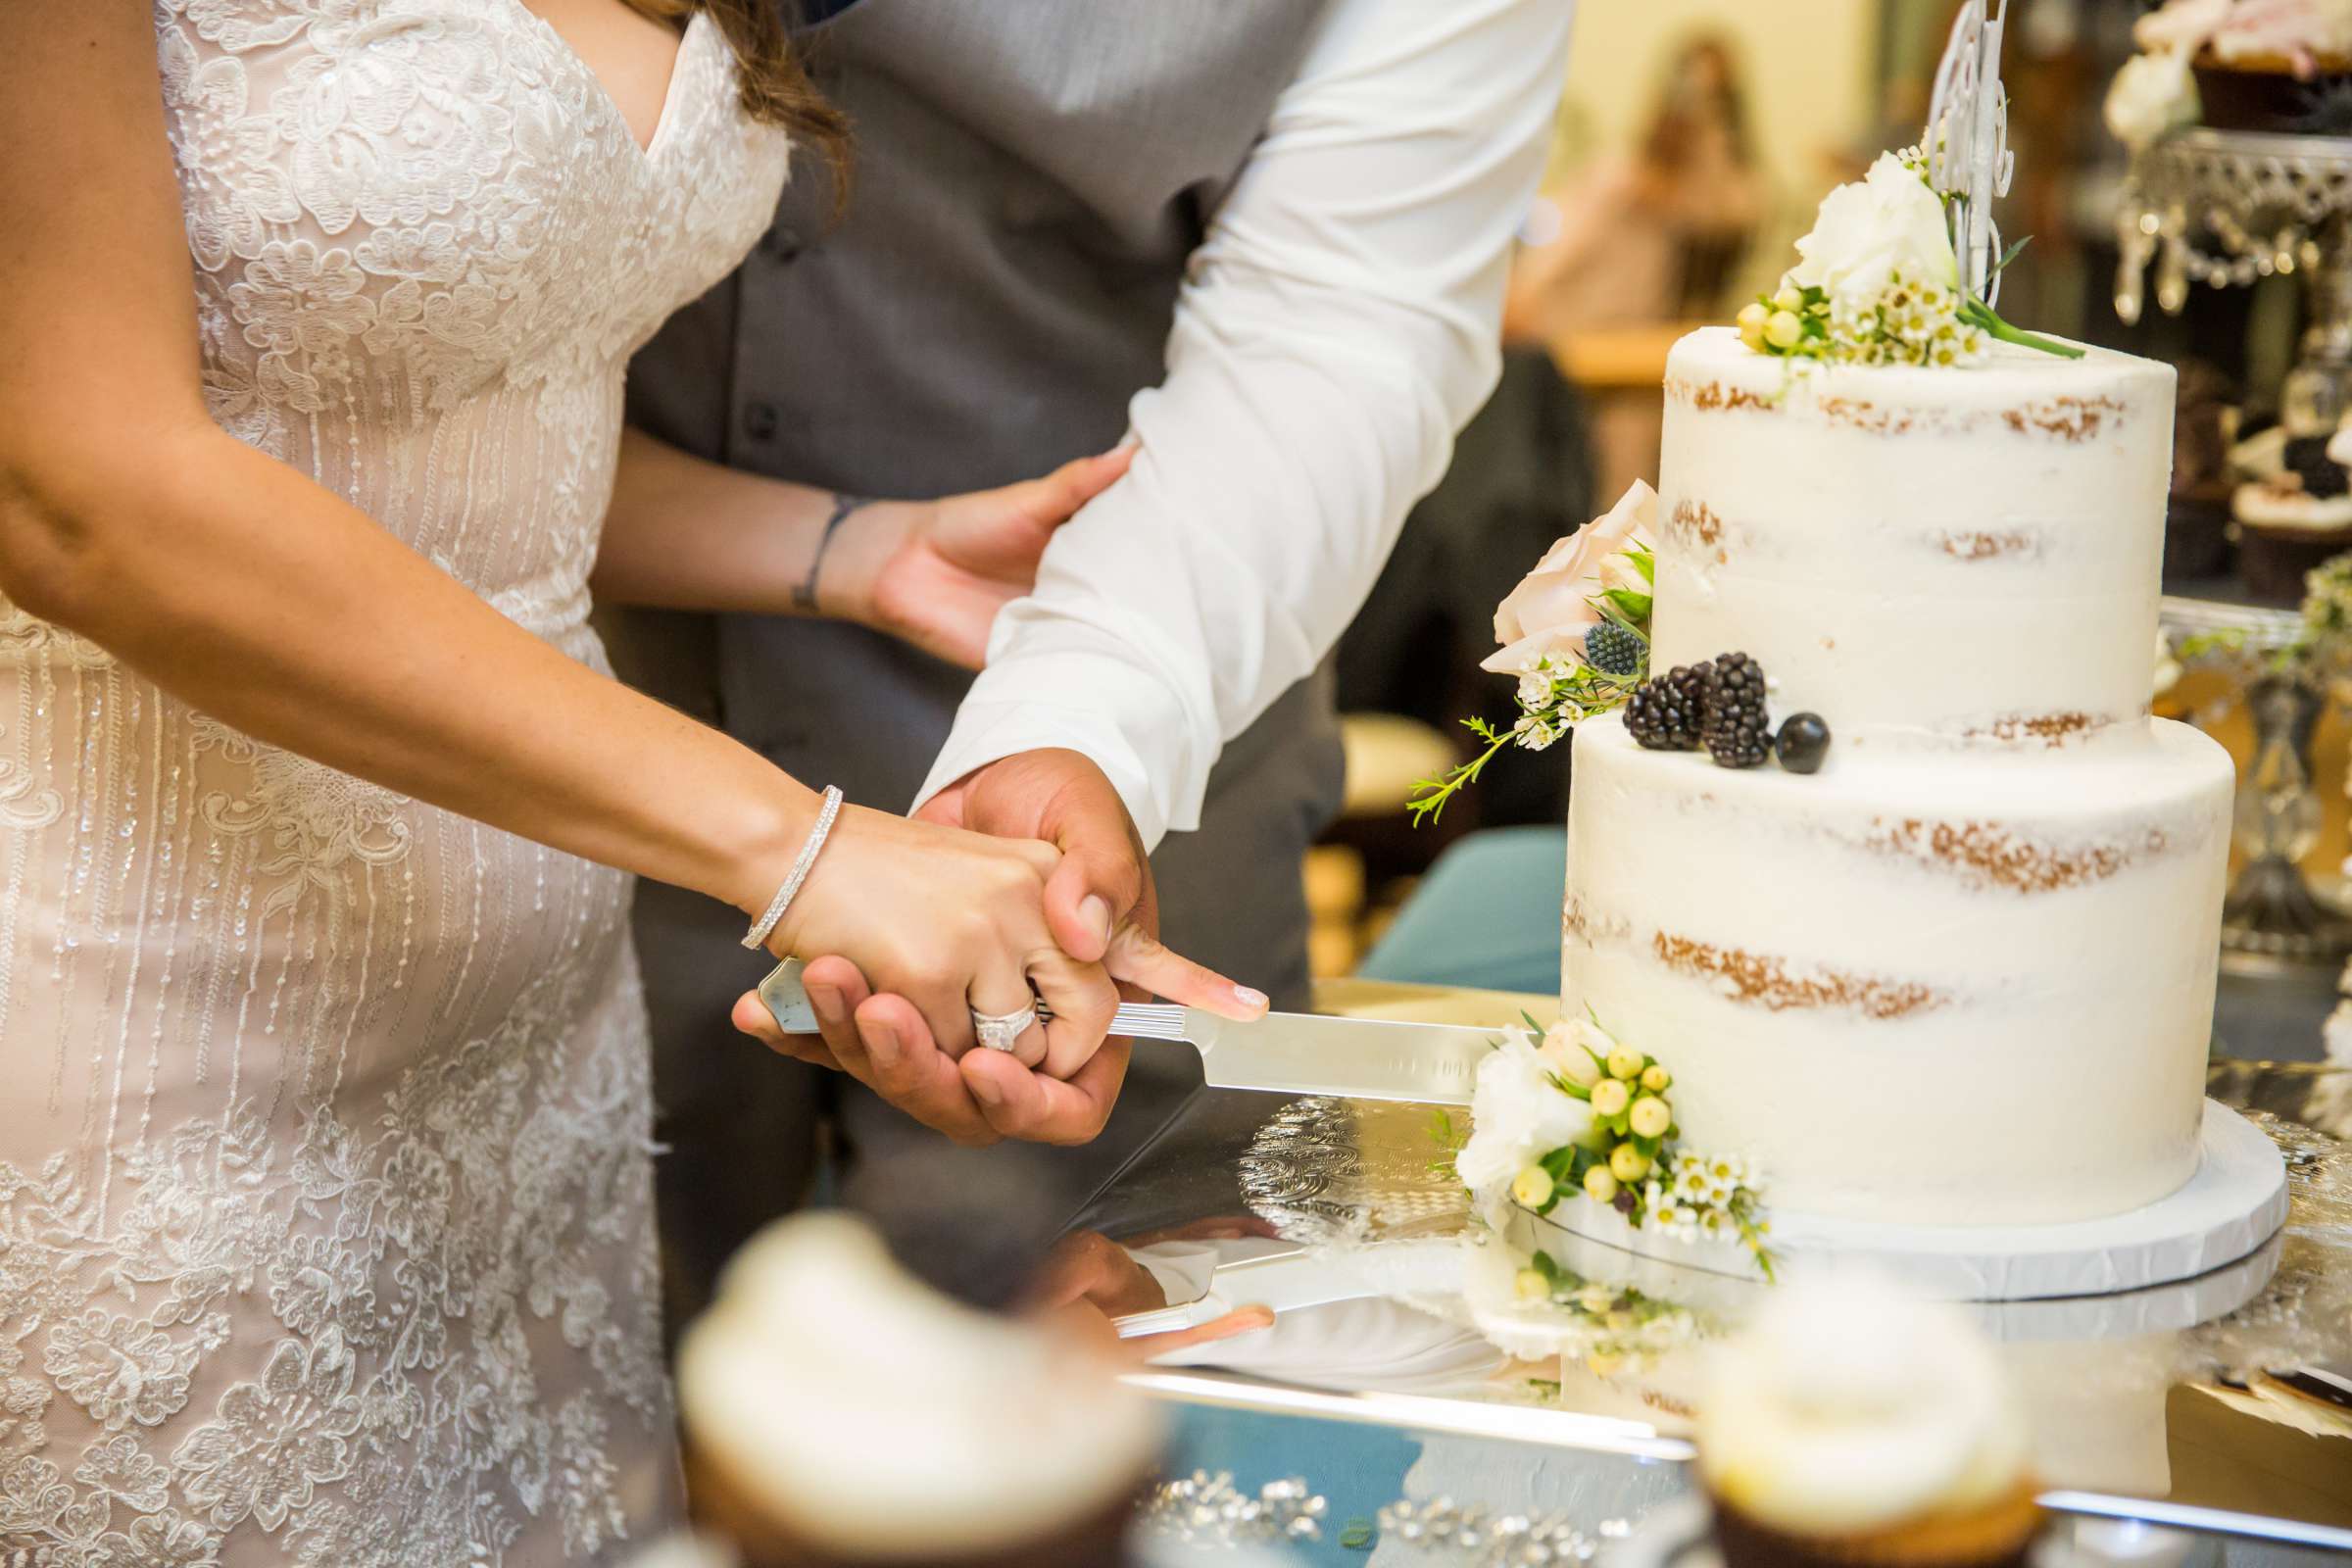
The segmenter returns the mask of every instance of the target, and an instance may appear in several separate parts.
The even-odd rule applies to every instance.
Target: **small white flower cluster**
[[[1978,362],[1985,351],[1986,333],[1961,314],[1965,298],[1957,287],[1919,278],[1898,267],[1886,272],[1883,288],[1869,295],[1834,294],[1786,284],[1776,295],[1744,306],[1738,318],[1743,341],[1756,352],[1788,358],[1869,366],[1957,367]]]
[[[1751,1162],[1739,1157],[1679,1151],[1643,1188],[1642,1214],[1647,1227],[1678,1241],[1739,1241],[1749,1229],[1759,1236],[1769,1230],[1766,1222],[1755,1216],[1763,1178]]]
[[[1653,1357],[1703,1337],[1703,1324],[1687,1306],[1645,1295],[1635,1287],[1594,1282],[1566,1269],[1540,1251],[1515,1275],[1514,1290],[1521,1301],[1545,1303],[1559,1310],[1571,1335],[1563,1352],[1582,1357],[1591,1371],[1603,1377],[1647,1365]]]
[[[1578,706],[1563,703],[1569,684],[1590,684],[1588,666],[1560,652],[1547,653],[1520,676],[1515,698],[1522,712],[1513,725],[1514,743],[1525,749],[1540,752],[1556,743],[1581,713],[1581,710],[1572,715],[1567,710]]]
[[[1975,363],[1984,354],[1985,335],[1981,328],[1961,318],[1961,290],[1929,280],[1917,280],[1898,270],[1889,275],[1887,289],[1874,305],[1840,305],[1831,311],[1831,338],[1847,350],[1839,357],[1858,364],[1950,367]]]

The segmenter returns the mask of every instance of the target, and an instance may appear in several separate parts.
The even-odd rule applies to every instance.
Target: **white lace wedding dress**
[[[616,1556],[674,1509],[678,1482],[656,1314],[646,1032],[624,925],[627,879],[256,744],[175,702],[91,645],[0,603],[0,1564],[169,1568],[294,1562],[349,1568],[590,1562]],[[205,389],[221,425],[334,489],[540,637],[602,668],[584,590],[613,471],[625,360],[668,312],[721,278],[769,220],[784,173],[783,137],[739,117],[730,49],[707,17],[689,26],[650,152],[563,38],[515,0],[160,0],[157,38],[200,302]]]

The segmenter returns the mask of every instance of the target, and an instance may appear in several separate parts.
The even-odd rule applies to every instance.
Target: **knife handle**
[[[788,1034],[813,1034],[819,1031],[802,980],[803,961],[789,957],[778,964],[760,983],[757,992],[781,1030]],[[1192,1038],[1184,1006],[1165,1004],[1120,1004],[1108,1034],[1123,1038],[1188,1043]],[[1041,1021],[1053,1015],[1041,999],[1036,1005]]]

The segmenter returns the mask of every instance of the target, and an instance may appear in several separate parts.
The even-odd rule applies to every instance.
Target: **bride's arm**
[[[254,737],[547,844],[757,909],[764,905],[815,816],[811,792],[728,739],[595,674],[520,629],[325,487],[224,433],[209,418],[200,388],[194,285],[160,94],[153,15],[141,0],[95,0],[59,11],[18,12],[0,32],[0,590],[26,612],[90,638],[175,695]]]
[[[854,620],[899,636],[943,659],[977,668],[997,611],[1032,587],[1038,561],[1054,529],[1127,470],[1128,449],[1068,463],[1041,479],[936,501],[866,500],[747,472],[703,460],[632,427],[624,438],[591,588],[601,602],[664,609],[827,616]]]
[[[0,11],[0,591],[28,612],[88,637],[176,696],[258,739],[557,848],[760,910],[793,862],[815,815],[810,792],[746,748],[584,667],[524,632],[329,490],[220,430],[202,401],[192,274],[162,106],[152,13],[145,0],[86,0],[71,7]],[[1044,923],[1041,892],[1055,852],[851,808],[771,944],[778,953],[840,954],[913,1001],[951,1048],[970,1043],[972,1006],[1009,1012],[1037,986],[1060,1015],[1044,1041],[1049,1068],[1065,1075],[1100,1042],[1116,996],[1101,968],[1067,959]],[[1164,974],[1127,977],[1169,993],[1189,980],[1171,963]]]

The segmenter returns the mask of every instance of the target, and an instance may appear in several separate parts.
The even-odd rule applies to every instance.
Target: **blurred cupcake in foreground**
[[[1120,1541],[1136,1494],[1157,1459],[1162,1431],[1155,1411],[1097,1353],[1032,1319],[996,1315],[950,1298],[904,1270],[865,1224],[839,1214],[806,1214],[769,1227],[730,1263],[715,1303],[685,1335],[677,1377],[697,1512],[754,1568],[849,1568],[916,1563],[954,1568],[1104,1568],[1121,1560]]]
[[[1958,1309],[1914,1298],[1877,1277],[1835,1273],[1776,1290],[1750,1328],[1716,1350],[1700,1402],[1696,1432],[1701,1479],[1714,1504],[1717,1539],[1728,1568],[1991,1568],[2023,1562],[2040,1524],[2030,1468],[2029,1438],[2014,1391],[1992,1347]]]

